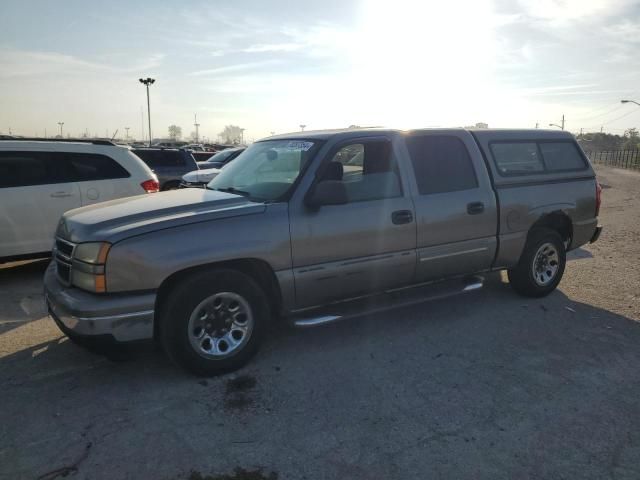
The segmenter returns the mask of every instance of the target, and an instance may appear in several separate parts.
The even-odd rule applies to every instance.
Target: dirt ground
[[[600,241],[572,253],[561,287],[546,299],[532,300],[514,295],[503,276],[491,275],[484,289],[462,296],[305,331],[275,330],[253,362],[236,374],[205,380],[183,373],[150,346],[129,361],[116,363],[84,351],[66,341],[43,310],[41,278],[47,262],[27,262],[0,267],[0,479],[50,479],[66,476],[90,479],[409,479],[453,478],[486,479],[639,479],[640,475],[640,173],[600,168],[597,173],[605,188],[601,219],[605,229]]]

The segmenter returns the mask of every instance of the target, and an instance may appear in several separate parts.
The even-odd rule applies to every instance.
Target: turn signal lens
[[[88,242],[77,245],[73,253],[73,259],[92,264],[105,264],[109,250],[111,246],[109,243],[103,242]]]

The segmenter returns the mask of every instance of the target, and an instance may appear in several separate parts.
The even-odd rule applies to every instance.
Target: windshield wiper
[[[222,188],[211,188],[211,190],[215,190],[227,193],[230,193],[248,197],[251,195],[249,192],[237,189],[234,187],[224,187]]]

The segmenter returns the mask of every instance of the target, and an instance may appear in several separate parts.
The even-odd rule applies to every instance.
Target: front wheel
[[[532,297],[540,297],[545,296],[552,292],[560,282],[564,272],[566,263],[566,254],[565,245],[558,233],[547,228],[535,230],[531,233],[526,243],[524,251],[518,264],[515,268],[508,271],[509,280],[513,288],[521,295]]]
[[[160,314],[160,339],[164,349],[175,362],[195,374],[209,376],[235,370],[244,365],[257,351],[269,317],[269,308],[265,294],[252,278],[238,271],[223,269],[195,274],[179,284],[169,295]]]

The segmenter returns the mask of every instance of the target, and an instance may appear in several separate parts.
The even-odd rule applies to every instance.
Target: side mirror
[[[327,180],[317,183],[314,189],[307,196],[305,203],[309,208],[318,208],[324,205],[335,205],[346,204],[348,201],[346,190],[344,185],[341,181],[331,180]]]

